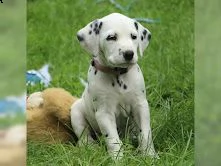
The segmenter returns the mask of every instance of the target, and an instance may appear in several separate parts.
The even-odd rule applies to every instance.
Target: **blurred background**
[[[196,0],[195,3],[195,128],[196,132],[195,143],[196,153],[195,157],[197,165],[204,166],[210,165],[215,166],[221,165],[220,151],[221,143],[221,73],[221,33],[220,29],[221,25],[220,12],[221,1],[217,0],[208,1]]]
[[[25,79],[24,75],[26,68],[26,11],[26,0],[3,0],[2,3],[0,1],[0,166],[13,166],[17,165],[21,166],[25,165],[26,161],[26,141],[25,110],[26,91],[25,86]]]

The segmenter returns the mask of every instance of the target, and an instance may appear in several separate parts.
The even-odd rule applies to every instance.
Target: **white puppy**
[[[139,146],[140,150],[145,154],[152,156],[156,156],[152,140],[150,124],[150,116],[148,103],[146,99],[146,95],[144,79],[141,71],[137,63],[138,59],[137,49],[142,56],[144,49],[147,47],[152,34],[138,22],[121,14],[114,13],[91,22],[77,33],[77,37],[81,44],[89,53],[93,55],[93,59],[88,72],[88,86],[86,87],[81,99],[73,104],[71,110],[71,116],[72,126],[76,135],[79,139],[79,144],[81,144],[85,141],[92,141],[91,130],[97,133],[104,135],[108,151],[113,158],[119,159],[123,156],[122,147],[121,149],[122,143],[119,137],[117,126],[122,126],[122,117],[131,116],[137,127]]]

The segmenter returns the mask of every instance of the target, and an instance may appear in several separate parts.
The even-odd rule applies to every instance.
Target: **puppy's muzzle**
[[[127,50],[129,51],[125,51],[123,54],[124,59],[127,61],[131,61],[133,59],[134,53],[133,51]]]

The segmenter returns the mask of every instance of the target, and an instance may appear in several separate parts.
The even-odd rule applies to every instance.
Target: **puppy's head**
[[[78,31],[77,36],[78,39],[83,48],[85,49],[94,56],[100,56],[105,62],[108,66],[115,67],[127,67],[132,64],[137,63],[138,57],[137,52],[138,48],[141,56],[143,55],[143,52],[148,45],[151,37],[151,33],[139,23],[134,20],[123,15],[118,13],[114,13],[99,19],[98,19],[90,23],[80,30]]]

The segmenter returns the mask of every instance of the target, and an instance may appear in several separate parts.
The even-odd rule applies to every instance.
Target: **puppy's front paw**
[[[42,92],[36,92],[32,94],[28,97],[27,102],[27,108],[33,108],[40,107],[43,103],[43,101]]]
[[[153,147],[152,148],[150,147],[151,148],[146,148],[146,150],[141,150],[141,152],[143,155],[151,157],[151,158],[160,159],[158,155],[155,151]]]
[[[122,142],[120,141],[115,142],[117,143],[112,143],[108,145],[108,152],[112,158],[114,160],[118,160],[122,159],[123,155],[123,149]]]

